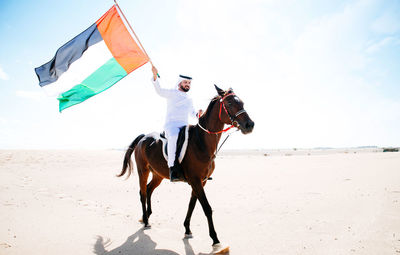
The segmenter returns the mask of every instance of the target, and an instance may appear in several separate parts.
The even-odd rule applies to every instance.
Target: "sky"
[[[193,77],[191,95],[197,108],[206,109],[210,99],[216,95],[213,83],[224,89],[232,87],[238,97],[242,99],[246,110],[255,123],[254,131],[246,136],[236,131],[225,144],[223,149],[261,149],[378,146],[400,146],[400,2],[395,0],[330,1],[308,0],[295,1],[253,0],[242,1],[230,0],[207,0],[199,1],[177,0],[166,1],[144,0],[118,0],[119,4],[160,74],[162,86],[169,87],[175,85],[178,74],[186,74]],[[104,92],[59,114],[57,99],[46,95],[39,85],[34,69],[50,60],[58,48],[90,26],[112,6],[112,0],[59,1],[45,0],[0,1],[0,149],[124,149],[140,134],[163,130],[166,102],[156,94],[150,80],[152,75],[150,63],[141,67]]]

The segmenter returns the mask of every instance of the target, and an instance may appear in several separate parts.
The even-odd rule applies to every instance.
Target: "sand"
[[[336,151],[323,154],[310,152],[303,155],[295,155],[291,153],[273,154],[225,154],[217,158],[214,179],[207,184],[206,191],[210,203],[214,211],[213,217],[218,236],[224,246],[230,246],[230,254],[400,254],[400,153],[387,153],[368,151]],[[124,151],[43,151],[1,150],[0,155],[0,254],[206,254],[210,254],[212,241],[208,234],[207,222],[200,205],[196,206],[192,219],[193,239],[185,240],[183,223],[190,196],[190,187],[184,183],[169,183],[166,179],[153,195],[153,214],[150,219],[151,229],[143,229],[138,220],[141,216],[137,173],[126,180],[114,176],[120,171]]]

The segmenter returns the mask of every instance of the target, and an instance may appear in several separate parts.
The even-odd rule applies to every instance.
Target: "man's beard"
[[[188,92],[190,88],[186,88],[182,86],[180,86],[181,90],[185,91],[183,92]]]

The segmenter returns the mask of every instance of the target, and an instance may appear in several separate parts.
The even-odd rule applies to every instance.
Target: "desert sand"
[[[324,152],[311,150],[305,153],[233,153],[222,153],[216,160],[216,169],[212,180],[208,182],[205,189],[212,207],[215,227],[222,244],[230,247],[230,254],[400,254],[400,153],[383,153],[378,150],[348,150]],[[185,240],[183,223],[191,192],[190,187],[184,183],[171,183],[166,179],[152,196],[153,214],[150,219],[151,229],[143,229],[139,221],[141,214],[137,174],[132,175],[128,180],[114,176],[120,171],[124,151],[65,151],[61,150],[45,151],[1,150],[0,155],[0,254],[187,254],[208,254],[212,251],[206,218],[198,202],[192,218],[193,239]]]

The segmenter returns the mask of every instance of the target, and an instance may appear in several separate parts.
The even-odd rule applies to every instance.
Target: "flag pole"
[[[150,63],[151,63],[152,66],[154,66],[150,58],[145,49],[141,43],[138,37],[131,26],[129,22],[122,11],[118,4],[116,0],[114,0],[114,2],[119,11],[122,15],[124,19],[128,25],[130,29],[136,38],[139,44],[148,58]]]

